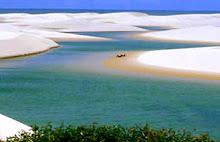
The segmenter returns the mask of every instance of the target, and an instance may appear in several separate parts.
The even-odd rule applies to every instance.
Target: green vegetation
[[[103,142],[140,142],[145,141],[152,142],[150,141],[156,142],[181,141],[185,142],[198,141],[202,142],[203,141],[209,142],[214,141],[208,137],[208,134],[202,134],[198,136],[193,136],[192,132],[187,132],[186,129],[177,132],[172,129],[168,129],[164,128],[159,130],[153,129],[147,124],[144,126],[126,127],[126,128],[119,125],[117,126],[99,126],[95,123],[88,126],[80,126],[76,127],[72,126],[64,126],[63,124],[59,127],[53,128],[51,124],[41,127],[33,126],[33,134],[23,132],[16,136],[8,138],[7,142],[30,142],[28,141],[35,142],[94,142],[98,141]]]

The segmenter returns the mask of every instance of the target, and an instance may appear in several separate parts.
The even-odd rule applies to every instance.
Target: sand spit
[[[47,51],[52,48],[58,47],[59,45],[51,40],[26,34],[18,34],[7,32],[9,33],[0,33],[6,36],[7,35],[11,35],[6,39],[0,40],[0,59],[2,59],[16,57],[28,55],[35,54]]]
[[[126,56],[119,58],[115,56],[102,62],[102,65],[109,68],[121,70],[125,71],[129,71],[142,73],[151,74],[170,76],[190,78],[208,79],[215,80],[220,80],[220,66],[215,62],[218,62],[220,57],[219,55],[220,47],[205,47],[201,48],[180,49],[170,50],[148,51],[141,51],[125,52]]]
[[[1,114],[0,115],[0,140],[5,141],[7,140],[7,137],[12,137],[10,136],[18,135],[21,130],[23,130],[27,132],[31,132],[30,129],[31,131],[31,127],[28,126],[17,121],[13,119],[8,117]]]

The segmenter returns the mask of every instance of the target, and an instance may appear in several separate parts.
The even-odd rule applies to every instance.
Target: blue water
[[[52,13],[84,13],[88,12],[103,13],[120,12],[129,12],[131,11],[123,10],[87,10],[65,9],[0,9],[0,13],[26,13],[35,14]],[[220,11],[163,11],[145,10],[138,10],[134,12],[140,12],[147,13],[153,15],[170,15],[187,14],[206,14],[219,13]]]
[[[80,125],[97,122],[101,125],[109,125],[120,124],[126,126],[148,123],[155,128],[168,127],[172,127],[175,129],[181,129],[185,127],[189,130],[196,128],[198,133],[209,132],[212,138],[220,140],[220,96],[220,81],[215,81],[177,78],[165,76],[148,75],[137,73],[132,73],[105,68],[100,65],[103,60],[114,55],[120,51],[153,50],[183,48],[208,46],[203,44],[174,43],[139,40],[130,38],[128,34],[135,34],[129,32],[109,33],[79,33],[82,34],[113,38],[113,41],[91,42],[59,42],[61,47],[42,54],[20,58],[4,60],[0,60],[0,113],[6,115],[29,125],[45,125],[50,121],[55,125],[59,125],[62,121],[66,124]]]

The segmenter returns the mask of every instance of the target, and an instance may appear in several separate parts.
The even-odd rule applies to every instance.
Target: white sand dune
[[[216,43],[220,43],[220,26],[216,26],[212,25],[214,26],[205,26],[193,27],[177,29],[164,31],[155,32],[140,34],[138,35],[139,37],[156,39],[163,40],[181,41],[196,42],[205,42]]]
[[[166,27],[179,28],[195,26],[210,25],[220,22],[220,14],[189,14],[177,15],[173,15],[165,16],[167,15],[161,16],[149,15],[144,13],[134,12],[122,12],[118,13],[113,13],[96,15],[96,17],[88,18],[86,18],[95,21],[111,23],[128,25],[133,26],[153,26]]]
[[[179,15],[161,16],[149,15],[144,13],[136,12],[121,12],[117,13],[109,13],[105,14],[93,13],[59,13],[37,14],[27,14],[23,13],[19,14],[0,14],[0,18],[2,22],[12,25],[20,29],[37,30],[49,31],[54,32],[59,32],[56,34],[64,32],[96,32],[127,31],[148,31],[145,29],[140,28],[136,26],[158,26],[163,27],[182,28],[200,26],[212,26],[217,24],[220,25],[220,14],[197,14]],[[66,38],[67,35],[62,34],[60,37],[63,36],[62,38]],[[87,39],[89,37],[84,37]]]
[[[149,15],[145,13],[137,12],[120,12],[116,13],[112,13],[102,14],[97,15],[94,17],[87,17],[85,18],[91,21],[94,21],[104,23],[109,23],[121,25],[127,26],[125,25],[136,26],[147,26],[147,22],[149,18]]]
[[[220,64],[218,63],[220,59],[220,46],[215,46],[217,47],[204,47],[198,48],[178,49],[166,50],[150,51],[146,52],[139,56],[137,60],[142,63],[153,66],[161,67],[170,69],[174,69],[190,71],[202,72],[215,73],[220,73]]]
[[[24,130],[26,132],[31,132],[31,127],[28,126],[17,121],[13,119],[8,117],[1,114],[0,115],[0,140],[5,141],[7,140],[7,137],[12,137],[12,136],[20,134],[17,132],[21,132],[21,130]]]
[[[220,22],[220,14],[183,14],[185,15],[180,15],[162,16],[149,16],[148,19],[145,24],[147,24],[144,26],[156,26],[163,27],[180,28],[196,26],[199,26],[212,25]]]
[[[37,29],[29,27],[22,27],[16,26],[12,24],[1,23],[0,26],[0,39],[5,37],[4,36],[2,33],[3,32],[9,32],[14,33],[12,32],[19,34],[30,34],[36,36],[42,37],[44,38],[55,39],[59,41],[66,40],[66,39],[74,41],[78,41],[85,40],[89,41],[104,40],[111,40],[108,38],[97,37],[91,36],[81,35],[65,33],[53,31],[40,29]]]
[[[0,14],[0,18],[6,22],[13,22],[14,24],[31,26],[33,25],[41,27],[45,24],[46,27],[51,25],[57,27],[62,26],[64,29],[66,25],[68,29],[74,28],[74,26],[80,27],[80,23],[84,29],[82,27],[81,32],[85,31],[89,31],[86,26],[83,26],[87,24],[96,27],[103,25],[102,27],[95,29],[101,31],[116,31],[118,27],[113,25],[123,25],[121,31],[126,30],[134,31],[139,30],[145,30],[143,29],[136,29],[135,25],[136,26],[156,26],[167,27],[180,28],[185,27],[198,26],[211,25],[216,23],[220,23],[220,14],[190,14],[162,16],[149,15],[145,13],[135,12],[120,12],[118,13],[109,13],[105,14],[93,13],[60,13],[38,14],[27,14],[23,13],[19,14]],[[126,26],[130,26],[130,28],[126,28]],[[109,29],[107,28],[109,25]]]
[[[79,25],[79,24],[75,26],[70,26],[68,27],[67,25],[68,28],[57,30],[60,32],[69,32],[67,33],[74,32],[122,32],[126,31],[131,32],[146,32],[147,30],[140,28],[127,25],[123,25],[107,23],[101,23],[103,24],[97,23],[86,23],[88,24],[83,24]]]
[[[59,45],[51,40],[40,37],[32,36],[34,35],[24,34],[20,34],[8,32],[4,32],[0,34],[0,37],[4,37],[4,38],[0,40],[0,60],[1,58],[5,58],[21,56],[38,53],[43,52],[55,47],[58,47]],[[2,36],[3,35],[5,36]]]
[[[93,24],[89,26],[88,22],[84,22],[80,20],[73,20],[77,17],[86,17],[98,14],[92,14],[88,13],[84,14],[72,14],[62,13],[40,14],[34,14],[16,13],[14,14],[0,14],[0,22],[1,20],[0,27],[0,58],[14,57],[32,54],[39,53],[46,51],[54,47],[58,47],[58,44],[48,39],[50,39],[57,41],[91,41],[112,40],[108,38],[96,37],[92,36],[80,35],[69,33],[64,33],[57,30],[56,27],[60,30],[60,29],[64,28],[68,29],[68,24],[71,28],[72,24],[67,21],[75,21],[75,25],[84,25],[82,26],[73,26],[76,30],[80,31],[80,27],[82,29],[88,27],[87,29],[99,30],[99,25]],[[120,26],[116,25],[117,28],[112,28],[119,30]],[[106,26],[102,29],[106,28],[106,29],[110,26]],[[93,27],[97,26],[97,28]]]
[[[4,21],[12,23],[17,26],[29,26],[33,28],[37,28],[52,29],[63,29],[62,32],[88,32],[107,31],[147,31],[147,30],[136,27],[126,24],[120,25],[122,24],[117,24],[110,22],[102,22],[98,20],[101,14],[95,13],[72,13],[74,14],[68,13],[50,13],[48,14],[11,14],[13,15],[8,14],[0,15],[0,18],[4,18]],[[131,20],[132,19],[128,19],[127,21]]]
[[[129,25],[121,24],[116,24],[112,22],[101,22],[97,20],[91,20],[93,19],[91,18],[95,16],[90,17],[89,18],[89,14],[87,18],[86,17],[84,14],[84,18],[76,16],[77,17],[72,16],[70,19],[70,17],[66,18],[60,18],[64,20],[57,20],[52,18],[50,19],[45,19],[41,17],[36,17],[32,16],[32,18],[27,19],[23,19],[18,22],[15,23],[15,25],[21,25],[30,26],[34,28],[43,29],[50,29],[50,30],[54,29],[54,30],[58,29],[59,32],[94,32],[105,31],[109,32],[114,31],[147,31],[147,30],[133,26]],[[65,17],[66,17],[66,15],[62,15]],[[92,18],[94,19],[96,19],[96,18]]]

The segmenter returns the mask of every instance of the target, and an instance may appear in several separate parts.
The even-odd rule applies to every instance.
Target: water
[[[88,12],[103,13],[120,12],[131,12],[128,10],[86,10],[68,9],[0,9],[0,13],[26,13],[35,14],[52,13],[84,13]],[[187,14],[208,14],[219,13],[220,11],[165,11],[145,10],[136,10],[136,12],[140,12],[147,13],[153,15],[170,15]],[[133,11],[135,11],[134,9]]]
[[[29,125],[45,125],[50,121],[55,125],[60,125],[61,121],[67,124],[72,124],[77,126],[83,124],[90,124],[97,121],[100,125],[110,125],[119,124],[126,126],[148,123],[155,128],[170,127],[177,129],[181,129],[185,127],[191,130],[196,127],[198,133],[209,132],[212,138],[220,140],[220,106],[219,101],[220,87],[220,81],[213,81],[193,79],[187,79],[153,75],[147,75],[114,70],[103,67],[99,64],[104,60],[120,51],[143,50],[154,50],[180,48],[197,47],[208,46],[203,44],[171,43],[139,40],[130,38],[128,34],[135,34],[125,32],[113,33],[79,33],[81,34],[108,37],[115,39],[114,41],[90,42],[60,42],[61,47],[42,54],[22,58],[18,58],[0,61],[0,113],[6,115]]]

